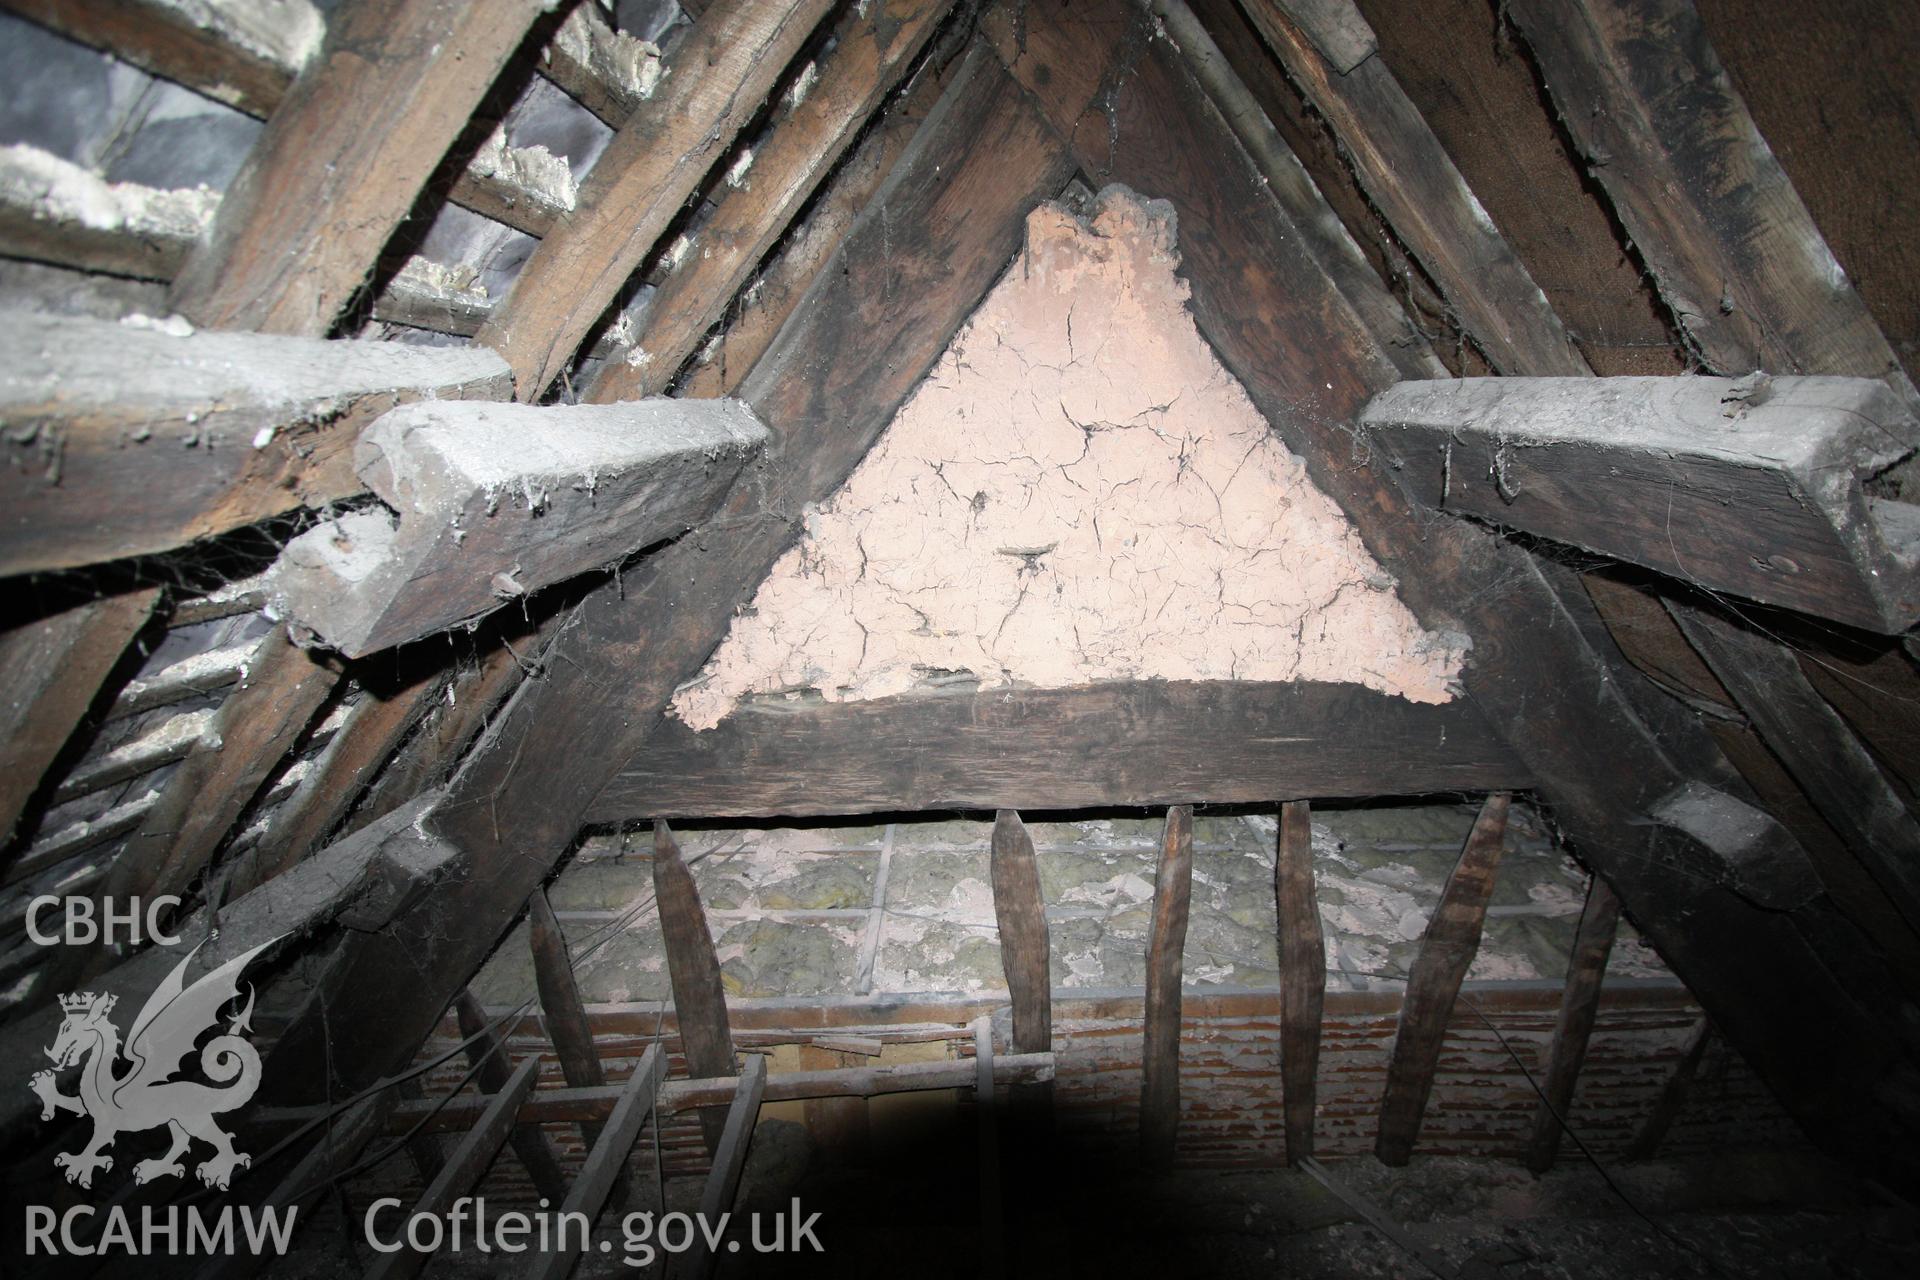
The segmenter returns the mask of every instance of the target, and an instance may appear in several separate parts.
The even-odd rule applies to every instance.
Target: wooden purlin
[[[267,1070],[291,1098],[321,1096],[328,1022],[354,1026],[352,1037],[332,1036],[331,1066],[341,1082],[366,1083],[409,1060],[531,892],[572,843],[594,794],[655,727],[671,692],[706,660],[736,605],[747,598],[791,539],[799,514],[846,476],[1018,249],[1028,210],[1063,187],[1073,168],[1060,140],[988,52],[973,53],[880,192],[741,392],[762,420],[786,439],[781,465],[744,481],[716,525],[652,554],[594,593],[563,627],[544,679],[525,685],[466,764],[431,826],[462,849],[462,872],[378,934],[356,935],[330,962],[317,997],[282,1036]],[[396,972],[410,975],[403,990],[390,981]]]
[[[1686,776],[1621,690],[1611,661],[1593,648],[1578,602],[1561,597],[1532,557],[1478,529],[1419,518],[1375,449],[1356,451],[1345,426],[1374,392],[1395,380],[1382,336],[1371,333],[1289,228],[1292,214],[1262,188],[1234,138],[1166,43],[1148,38],[1092,121],[1084,66],[1105,66],[1131,26],[1126,6],[1074,4],[1070,16],[1051,0],[1027,6],[1025,51],[1005,61],[1074,143],[1088,173],[1173,202],[1182,230],[1180,251],[1198,326],[1317,482],[1347,513],[1372,553],[1397,577],[1402,598],[1427,625],[1452,625],[1474,637],[1464,688],[1533,773],[1537,787],[1582,855],[1608,878],[1633,916],[1812,1135],[1905,1181],[1920,1169],[1905,1145],[1884,1140],[1906,1123],[1869,1099],[1901,1053],[1790,920],[1752,908],[1727,891],[1685,875],[1660,851],[1681,834],[1647,829],[1638,818]],[[1788,1007],[1800,1020],[1789,1035],[1779,1013]]]

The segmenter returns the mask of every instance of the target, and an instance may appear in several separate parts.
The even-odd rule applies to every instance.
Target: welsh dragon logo
[[[209,1040],[199,1053],[200,1071],[212,1084],[174,1079],[202,1035],[216,1025],[221,1008],[238,998],[238,977],[248,962],[277,938],[240,955],[186,987],[183,977],[198,947],[180,961],[142,1007],[122,1047],[119,1030],[110,1019],[117,997],[86,992],[60,996],[64,1019],[52,1046],[45,1051],[55,1067],[35,1073],[30,1086],[42,1101],[42,1121],[66,1110],[93,1118],[93,1136],[83,1150],[53,1157],[69,1181],[90,1188],[94,1172],[110,1170],[114,1160],[105,1152],[119,1135],[167,1126],[172,1144],[164,1155],[137,1163],[132,1171],[136,1184],[185,1174],[183,1159],[196,1138],[214,1147],[214,1154],[197,1165],[197,1177],[208,1186],[226,1189],[235,1170],[250,1165],[251,1157],[234,1149],[232,1137],[213,1121],[249,1102],[260,1082],[260,1057],[242,1033],[249,1032],[254,993],[249,986],[244,1007],[230,1016],[225,1032]],[[56,1073],[81,1063],[78,1093],[72,1097],[57,1092]]]

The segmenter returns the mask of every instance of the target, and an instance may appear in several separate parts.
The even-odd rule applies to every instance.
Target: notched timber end
[[[536,407],[493,403],[417,403],[385,414],[362,434],[355,452],[358,477],[392,509],[356,511],[309,531],[290,543],[271,575],[271,607],[309,632],[313,641],[357,657],[471,621],[543,586],[617,562],[642,547],[685,531],[707,515],[766,441],[766,430],[741,402],[660,399],[607,406]]]
[[[1897,394],[1876,378],[1750,377],[1493,378],[1399,383],[1376,396],[1361,416],[1364,430],[1396,456],[1412,496],[1426,504],[1640,564],[1698,586],[1888,634],[1903,632],[1920,620],[1920,510],[1868,496],[1864,484],[1913,452],[1920,428]]]
[[[1733,796],[1694,781],[1672,791],[1652,807],[1651,816],[1656,823],[1684,832],[1709,852],[1730,888],[1755,904],[1772,910],[1788,910],[1805,905],[1824,890],[1820,879],[1800,845],[1771,815]]]

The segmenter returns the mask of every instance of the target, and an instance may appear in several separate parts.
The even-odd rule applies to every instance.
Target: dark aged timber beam
[[[1372,399],[1361,421],[1405,463],[1404,481],[1422,503],[1647,566],[1686,582],[1889,634],[1904,632],[1920,617],[1920,506],[1868,498],[1863,482],[1905,456],[1913,417],[1892,390],[1876,379],[1821,376],[1744,381],[1721,378],[1486,378],[1400,383]]]
[[[336,920],[349,928],[375,930],[445,871],[455,852],[449,845],[421,833],[413,824],[439,798],[429,793],[360,832],[332,844],[285,875],[220,909],[216,934],[211,913],[203,909],[178,928],[183,939],[205,938],[184,978],[189,983],[258,946],[271,942],[284,947]],[[152,947],[91,980],[89,989],[115,996],[122,1007],[139,1008],[182,957],[173,947]],[[46,1063],[43,1047],[52,1043],[63,1013],[54,1003],[26,1015],[13,1025],[19,1032],[0,1039],[0,1064],[24,1080]],[[0,1092],[0,1129],[6,1129],[37,1104],[28,1090]]]
[[[1427,1104],[1446,1031],[1458,993],[1480,944],[1485,914],[1504,847],[1509,796],[1495,792],[1485,802],[1428,924],[1408,977],[1382,1103],[1375,1155],[1388,1166],[1403,1166],[1410,1158]]]
[[[1920,924],[1920,826],[1866,747],[1805,677],[1792,650],[1752,627],[1732,620],[1712,605],[1675,602],[1667,606],[1687,637],[1821,815],[1844,840],[1910,922]]]
[[[1313,871],[1310,806],[1305,800],[1282,806],[1276,858],[1275,879],[1281,995],[1281,1055],[1287,1159],[1292,1165],[1313,1156],[1318,1066],[1326,972],[1324,940]]]
[[[45,775],[99,695],[101,687],[151,617],[160,592],[148,588],[87,603],[23,625],[0,636],[0,849],[11,842],[19,819]]]
[[[741,185],[725,194],[712,218],[699,230],[697,244],[672,270],[648,303],[626,359],[605,365],[588,398],[605,403],[662,393],[748,278],[924,46],[953,0],[877,0],[846,14],[835,47],[821,59],[817,77],[800,102],[753,155]]]
[[[690,1078],[706,1078],[735,1075],[737,1063],[728,1018],[720,965],[693,877],[665,820],[654,820],[652,874],[657,915],[660,922],[682,1046]],[[710,1152],[716,1152],[727,1120],[725,1112],[716,1108],[703,1111],[700,1118]]]
[[[95,897],[95,909],[168,895],[183,896],[211,861],[263,784],[306,729],[335,687],[339,673],[290,643],[282,625],[268,635],[252,657],[244,683],[224,699],[208,731],[200,737],[169,778],[160,797],[118,851]],[[63,946],[48,963],[38,995],[66,991],[110,963],[112,954],[99,944]]]
[[[197,5],[191,17],[184,6],[151,0],[5,0],[0,6],[87,46],[103,50],[154,75],[170,79],[256,117],[266,118],[284,98],[288,84],[324,32],[320,11],[304,4],[283,7],[275,18],[239,27],[221,4]]]
[[[649,1047],[620,1092],[599,1140],[588,1154],[560,1209],[562,1213],[583,1215],[589,1222],[598,1216],[627,1161],[641,1129],[654,1110],[657,1093],[666,1074],[666,1057],[658,1046]],[[571,1272],[585,1243],[575,1234],[564,1241],[570,1248],[544,1255],[538,1268],[531,1273],[539,1280],[564,1280]]]
[[[635,564],[593,595],[563,624],[542,677],[527,682],[469,758],[430,826],[462,850],[462,874],[379,934],[356,938],[333,959],[319,983],[325,992],[288,1028],[263,1074],[263,1090],[276,1100],[311,1101],[328,1093],[319,1076],[330,1021],[353,1033],[331,1035],[331,1063],[338,1084],[357,1089],[407,1061],[577,834],[591,800],[655,728],[674,689],[701,667],[742,603],[795,536],[802,511],[832,492],[856,464],[1019,248],[1028,211],[1066,184],[1075,163],[1021,89],[986,52],[971,55],[877,197],[740,393],[781,443],[779,462],[742,478],[716,522]]]
[[[909,83],[881,114],[813,198],[812,205],[750,287],[731,301],[730,321],[686,375],[681,393],[692,398],[731,394],[773,342],[779,330],[835,252],[842,238],[870,202],[944,91],[957,62],[950,49],[936,48],[922,63]]]
[[[1545,296],[1500,235],[1383,59],[1377,56],[1343,69],[1323,55],[1317,28],[1331,17],[1366,26],[1351,0],[1248,0],[1243,9],[1299,89],[1334,129],[1362,186],[1435,283],[1490,362],[1504,373],[1581,375],[1587,369]]]
[[[199,331],[186,336],[91,319],[0,310],[0,348],[37,355],[0,373],[0,415],[7,423],[0,459],[0,575],[71,567],[171,548],[301,507],[323,505],[361,492],[351,459],[359,428],[397,404],[419,398],[460,399],[504,394],[507,370],[491,352]]]
[[[460,1034],[467,1042],[466,1053],[482,1092],[498,1095],[509,1087],[511,1070],[504,1040],[491,1026],[484,1011],[469,989],[463,989],[454,1004]],[[510,1136],[515,1151],[540,1195],[557,1203],[567,1192],[567,1181],[548,1136],[536,1125],[521,1122],[514,1127]]]
[[[377,258],[543,6],[539,0],[347,0],[332,16],[323,46],[301,72],[220,203],[213,225],[172,283],[170,305],[199,325],[323,337],[372,272]]]
[[[1750,372],[1854,375],[1886,379],[1910,406],[1919,401],[1886,340],[1835,259],[1719,63],[1690,0],[1521,0],[1503,10],[1527,39],[1562,120],[1656,281],[1691,347],[1712,371],[1733,375]]]
[[[534,402],[572,362],[576,352],[677,213],[750,118],[830,6],[832,0],[722,0],[707,11],[664,60],[661,85],[614,137],[582,183],[574,209],[562,215],[523,267],[510,293],[477,336],[477,341],[497,349],[513,367],[517,398]]]
[[[611,405],[535,406],[470,402],[409,404],[385,414],[363,430],[354,449],[357,476],[391,508],[357,510],[312,528],[289,543],[269,574],[267,592],[278,614],[294,621],[325,645],[354,658],[467,624],[544,587],[619,562],[641,548],[680,535],[707,516],[768,439],[764,429],[738,401],[651,400]]]
[[[724,1126],[701,1197],[700,1212],[707,1222],[717,1224],[733,1209],[767,1083],[767,1056],[759,1054],[747,1055],[731,1104],[726,1112]],[[719,1255],[712,1253],[704,1236],[697,1232],[693,1248],[670,1258],[667,1270],[671,1278],[704,1278],[718,1273]]]
[[[1060,690],[1008,689],[925,691],[854,704],[748,700],[713,729],[697,733],[670,717],[593,804],[592,821],[616,821],[667,811],[685,817],[801,815],[954,808],[1051,808],[1170,803],[1201,796],[1214,803],[1260,803],[1279,793],[1333,797],[1524,787],[1528,774],[1469,704],[1418,705],[1352,685],[1237,682],[1120,682]],[[1128,750],[1113,750],[1115,720],[1128,724]]]
[[[460,1140],[407,1216],[443,1217],[459,1198],[473,1191],[508,1137],[521,1106],[537,1079],[540,1059],[530,1056],[513,1071],[499,1091],[490,1094],[488,1105],[472,1129]],[[381,1254],[366,1273],[367,1280],[408,1280],[419,1273],[433,1255],[404,1247],[395,1252]]]
[[[1525,1159],[1528,1169],[1540,1174],[1551,1167],[1559,1148],[1564,1124],[1569,1123],[1575,1090],[1595,1020],[1606,967],[1618,926],[1620,901],[1599,877],[1592,878],[1571,953],[1562,1003],[1555,1030],[1540,1104],[1536,1109]]]
[[[1398,379],[1386,348],[1394,336],[1371,331],[1319,267],[1275,192],[1270,195],[1174,49],[1150,32],[1142,33],[1127,76],[1090,108],[1108,59],[1134,28],[1131,10],[1117,1],[1034,0],[1026,8],[1025,52],[1002,41],[1002,58],[1074,143],[1085,170],[1095,181],[1118,180],[1175,204],[1195,320],[1223,361],[1400,583],[1401,597],[1427,625],[1454,625],[1475,639],[1462,679],[1467,693],[1524,763],[1580,854],[1609,880],[1638,923],[1816,1141],[1904,1182],[1920,1173],[1904,1135],[1911,1126],[1880,1086],[1902,1068],[1902,1052],[1784,913],[1761,911],[1716,882],[1682,868],[1698,851],[1681,831],[1647,825],[1644,816],[1661,797],[1691,780],[1623,693],[1617,668],[1592,646],[1591,610],[1556,592],[1532,557],[1466,522],[1421,520],[1378,451],[1354,450],[1351,423],[1368,399]]]
[[[1189,915],[1192,874],[1192,806],[1180,805],[1169,808],[1156,876],[1147,958],[1140,1116],[1140,1138],[1143,1157],[1150,1166],[1164,1168],[1171,1164],[1176,1147],[1179,1117],[1179,1073],[1183,955]]]

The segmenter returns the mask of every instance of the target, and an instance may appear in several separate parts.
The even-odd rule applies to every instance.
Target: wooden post
[[[536,889],[529,899],[530,947],[544,1022],[569,1088],[592,1088],[604,1084],[604,1072],[579,991],[568,946],[544,889]],[[599,1140],[602,1125],[589,1121],[580,1123],[581,1134],[590,1150]],[[613,1188],[614,1201],[624,1202],[626,1181],[624,1175]]]
[[[717,1226],[723,1214],[731,1213],[754,1133],[767,1080],[767,1056],[760,1054],[747,1054],[727,1115],[723,1133],[702,1193],[699,1211],[707,1225]],[[667,1268],[668,1277],[705,1280],[718,1272],[721,1255],[710,1251],[705,1234],[696,1230],[691,1250],[670,1257]]]
[[[666,1074],[666,1058],[657,1045],[648,1048],[627,1082],[608,1117],[600,1140],[587,1155],[579,1174],[563,1201],[561,1213],[584,1215],[590,1223],[599,1214],[618,1175],[625,1167],[636,1139],[655,1106],[656,1094]],[[581,1256],[573,1238],[567,1236],[564,1249],[545,1255],[533,1273],[537,1280],[565,1280]]]
[[[0,634],[0,849],[11,843],[18,822],[49,768],[95,701],[103,683],[151,617],[159,592],[148,588],[79,606]]]
[[[1050,956],[1049,935],[1033,843],[1024,823],[1013,809],[998,810],[991,842],[991,874],[1002,963],[1011,998],[1012,1050],[1017,1053],[1049,1052],[1052,1048]],[[1016,1091],[1013,1101],[1021,1108],[1050,1101],[1050,1086]]]
[[[476,1076],[483,1092],[496,1095],[505,1092],[512,1072],[504,1041],[491,1027],[484,1011],[470,989],[463,989],[455,1002],[458,1027],[463,1038],[467,1040],[466,1055],[476,1069]],[[556,1203],[566,1194],[566,1179],[546,1134],[537,1125],[523,1123],[514,1128],[511,1137],[514,1149],[540,1195]]]
[[[980,1203],[979,1236],[981,1275],[989,1278],[1004,1275],[1006,1271],[1004,1216],[1000,1175],[991,1018],[983,1016],[974,1020],[975,1075],[974,1092]]]
[[[1326,973],[1325,948],[1314,877],[1310,809],[1306,800],[1282,806],[1275,872],[1275,890],[1279,939],[1282,1032],[1281,1045],[1287,1159],[1293,1165],[1313,1156],[1318,1064]]]
[[[735,1050],[730,1031],[721,971],[693,877],[664,818],[654,819],[654,854],[652,868],[657,915],[660,921],[683,1052],[691,1079],[736,1075]],[[702,1112],[701,1121],[709,1152],[716,1152],[727,1120],[724,1108],[712,1108]]]
[[[1619,901],[1603,879],[1593,876],[1574,942],[1540,1104],[1537,1108],[1525,1159],[1528,1169],[1541,1174],[1552,1166],[1561,1140],[1563,1123],[1569,1122],[1574,1093],[1596,1017],[1606,966],[1618,927]]]
[[[492,1093],[482,1117],[452,1151],[441,1170],[414,1205],[409,1216],[441,1217],[478,1184],[513,1128],[521,1105],[538,1079],[539,1059],[527,1058],[512,1072],[498,1092]],[[367,1280],[408,1280],[419,1273],[433,1255],[408,1248],[380,1255],[366,1273]]]
[[[1510,796],[1496,792],[1486,799],[1430,921],[1409,975],[1383,1099],[1376,1154],[1388,1166],[1406,1165],[1417,1139],[1447,1027],[1458,992],[1478,948],[1487,905],[1503,849]]]
[[[1175,1152],[1179,1113],[1179,1045],[1181,1029],[1181,978],[1191,890],[1192,860],[1192,805],[1179,805],[1169,808],[1155,883],[1150,941],[1147,957],[1140,1127],[1142,1153],[1149,1166],[1163,1168],[1171,1164]]]

